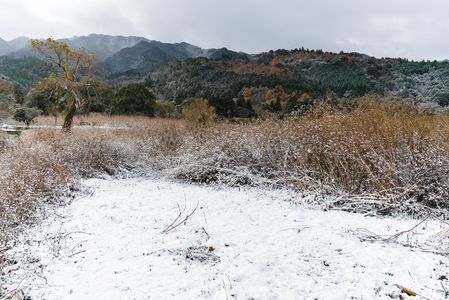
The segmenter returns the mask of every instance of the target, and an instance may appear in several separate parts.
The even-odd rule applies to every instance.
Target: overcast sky
[[[449,59],[449,0],[273,0],[69,0],[0,0],[0,37],[8,40],[18,36],[39,37],[67,37],[92,33],[100,33],[116,35],[140,35],[151,39],[169,42],[185,41],[205,48],[225,46],[232,49],[255,53],[271,49],[304,47],[334,51],[356,51],[379,57],[406,57],[416,59]]]

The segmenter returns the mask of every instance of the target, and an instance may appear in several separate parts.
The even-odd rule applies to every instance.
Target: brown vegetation
[[[210,107],[206,99],[190,99],[183,105],[181,114],[184,120],[185,120],[191,125],[204,125],[208,124],[216,119],[216,116],[214,108]]]
[[[180,120],[157,120],[140,117],[133,120],[148,126],[109,128],[75,128],[70,136],[53,129],[29,130],[17,141],[6,145],[0,159],[0,231],[4,235],[20,224],[31,222],[39,208],[45,203],[58,201],[74,187],[78,178],[109,174],[162,171],[170,175],[194,181],[257,185],[263,183],[278,185],[288,185],[299,190],[317,190],[328,193],[365,194],[387,195],[402,201],[413,201],[426,206],[443,208],[448,207],[449,173],[449,119],[447,115],[432,112],[401,102],[361,99],[349,105],[342,103],[316,105],[309,114],[292,119],[256,121],[245,124],[238,124],[222,122],[210,123],[206,127],[184,126]],[[124,117],[115,117],[120,122],[132,120]],[[99,123],[102,117],[97,116]]]
[[[76,115],[73,120],[73,125],[78,127],[81,126],[97,126],[117,128],[118,127],[150,127],[169,126],[184,127],[184,120],[164,118],[155,118],[139,115],[140,116],[130,115],[111,115],[96,113],[92,113],[84,115]],[[37,117],[35,125],[40,126],[55,126],[55,118],[50,116],[44,116],[42,115]],[[58,119],[57,122],[58,127],[62,125],[62,120]],[[15,124],[14,120],[7,120],[7,124]]]

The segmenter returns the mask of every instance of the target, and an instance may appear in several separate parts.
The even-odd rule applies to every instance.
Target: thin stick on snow
[[[172,224],[163,230],[162,233],[167,233],[172,231],[181,225],[186,223],[190,218],[197,210],[199,206],[199,201],[197,201],[196,207],[187,215],[180,221],[176,222],[181,216],[175,220]]]
[[[202,228],[203,232],[207,235],[207,239],[210,239],[210,236],[206,229],[203,227]]]
[[[355,231],[359,233],[359,234],[363,240],[391,242],[396,240],[401,236],[409,233],[414,231],[417,228],[424,223],[429,220],[432,215],[433,214],[429,214],[428,216],[415,225],[409,229],[402,231],[387,237],[381,236],[370,231],[366,229],[359,229]]]
[[[449,225],[449,223],[436,215],[431,211],[425,218],[409,229],[402,231],[392,235],[384,236],[374,233],[366,229],[356,229],[356,233],[362,241],[369,241],[374,242],[374,241],[398,243],[405,246],[412,246],[424,252],[432,253],[444,256],[449,256],[447,249],[447,245],[443,241],[449,237],[449,228],[446,228],[426,238],[425,241],[411,243],[411,235],[415,236],[419,235],[418,228],[431,219],[438,221],[447,226]],[[401,237],[405,237],[406,241],[401,242]]]
[[[168,229],[169,229],[180,219],[182,215],[181,208],[180,209],[179,203],[177,203],[178,209],[179,212],[177,216],[172,223],[165,228],[161,233],[166,233]]]
[[[74,256],[79,254],[87,252],[85,251],[87,250],[83,250],[72,254],[67,257],[70,258]]]
[[[68,253],[73,253],[75,249],[76,248],[83,243],[89,241],[87,240],[83,240],[78,243],[73,247],[72,248]]]
[[[447,290],[442,281],[440,281],[442,287],[445,293],[446,299],[449,295],[449,294]]]
[[[204,209],[202,212],[203,212],[203,215],[205,223],[205,227],[207,230],[208,231],[209,230],[208,225],[207,219],[206,216]]]
[[[9,299],[10,299],[9,295],[14,295],[16,293],[20,291],[20,287],[22,284],[29,276],[24,276],[21,281],[17,284],[16,288],[8,292],[2,296],[1,295],[0,300]]]

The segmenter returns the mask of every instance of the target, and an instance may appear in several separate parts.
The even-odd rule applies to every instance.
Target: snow
[[[91,179],[83,182],[93,193],[75,200],[71,205],[60,208],[40,225],[28,231],[17,246],[8,253],[18,261],[7,267],[3,280],[9,282],[3,288],[22,290],[33,299],[380,299],[399,298],[400,291],[396,284],[404,286],[429,299],[441,299],[445,297],[440,276],[448,276],[448,258],[394,243],[362,242],[356,230],[362,228],[380,234],[392,234],[411,227],[418,221],[395,218],[377,218],[337,211],[324,211],[308,208],[291,192],[284,190],[244,189],[182,184],[164,179],[146,178],[128,179]],[[443,229],[440,223],[430,221],[425,224],[426,232],[437,232]],[[184,224],[173,223],[181,210],[180,220],[193,213]]]

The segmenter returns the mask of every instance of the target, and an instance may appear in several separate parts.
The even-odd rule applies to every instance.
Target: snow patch
[[[91,179],[83,181],[94,193],[86,197],[75,200],[71,205],[57,210],[55,214],[23,236],[20,244],[8,253],[11,260],[1,278],[4,291],[22,290],[33,299],[384,299],[390,297],[399,299],[400,291],[396,284],[406,287],[430,299],[444,298],[443,285],[447,285],[449,258],[392,243],[362,241],[358,233],[362,229],[384,235],[392,235],[415,225],[417,220],[370,217],[338,211],[313,210],[299,204],[295,194],[286,190],[276,190],[225,188],[185,184],[159,179],[132,178],[111,180]],[[429,220],[424,228],[430,232],[444,230],[441,223]]]

